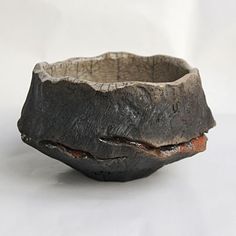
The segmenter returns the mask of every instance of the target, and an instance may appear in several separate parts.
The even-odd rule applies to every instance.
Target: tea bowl
[[[149,56],[145,57],[123,52],[109,52],[96,57],[84,57],[74,58],[50,64],[45,62],[36,64],[33,70],[30,88],[18,122],[18,127],[23,141],[41,152],[66,164],[92,178],[105,181],[127,181],[147,176],[165,165],[194,155],[205,150],[207,139],[206,134],[210,128],[215,127],[215,121],[207,104],[198,69],[192,67],[182,59],[161,55]]]

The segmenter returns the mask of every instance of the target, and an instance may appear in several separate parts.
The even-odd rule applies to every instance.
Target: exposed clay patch
[[[43,145],[51,149],[57,148],[59,150],[64,153],[65,153],[71,157],[76,158],[89,158],[87,157],[93,158],[93,156],[89,153],[84,151],[78,150],[73,149],[67,146],[60,143],[55,142],[47,140],[39,141],[40,145]]]
[[[204,134],[187,142],[179,144],[165,146],[159,147],[155,147],[147,143],[128,140],[129,139],[119,137],[109,138],[100,138],[103,142],[114,143],[112,144],[122,145],[120,144],[130,145],[149,153],[152,156],[156,156],[156,157],[164,160],[169,159],[178,155],[189,155],[204,151],[206,148],[207,137]],[[50,141],[41,141],[40,143],[50,148],[58,148],[61,152],[65,153],[71,157],[76,158],[93,158],[103,160],[108,160],[105,158],[96,158],[91,154],[82,150],[78,150],[74,149],[62,144]],[[116,157],[107,159],[111,159],[124,158],[122,157]]]
[[[190,155],[205,151],[206,149],[207,138],[204,134],[196,138],[194,138],[188,142],[183,143],[176,145],[169,145],[165,147],[161,147],[157,152],[158,157],[162,159],[171,159],[171,158],[180,154],[181,155]]]

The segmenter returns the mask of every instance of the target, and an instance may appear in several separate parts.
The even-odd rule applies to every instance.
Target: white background
[[[230,236],[236,235],[236,156],[235,152],[236,112],[236,80],[235,76],[236,34],[236,0],[184,0],[180,1],[162,0],[76,0],[72,1],[46,0],[0,0],[0,78],[1,82],[0,101],[1,118],[0,125],[0,235],[59,235],[100,235],[104,236],[123,235],[140,235],[219,236],[223,235]],[[72,57],[98,55],[107,51],[126,51],[142,55],[165,54],[184,58],[193,66],[199,68],[208,103],[212,110],[218,126],[209,132],[208,151],[162,168],[150,177],[125,183],[108,183],[98,182],[87,178],[63,164],[49,158],[21,142],[16,123],[29,88],[33,66],[40,61],[52,62]]]

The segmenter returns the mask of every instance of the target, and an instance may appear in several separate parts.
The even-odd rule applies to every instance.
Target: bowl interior
[[[54,77],[63,77],[68,76],[89,81],[106,83],[134,81],[153,82],[172,82],[180,78],[191,71],[181,59],[158,55],[156,56],[144,57],[126,53],[108,53],[98,57],[84,58],[76,58],[48,65],[45,69],[47,73]]]

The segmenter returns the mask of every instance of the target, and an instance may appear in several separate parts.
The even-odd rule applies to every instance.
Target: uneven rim
[[[100,55],[92,57],[75,57],[53,63],[43,62],[37,63],[34,68],[33,71],[34,74],[38,74],[39,77],[42,82],[49,81],[55,83],[62,81],[66,81],[74,83],[84,83],[88,84],[96,90],[107,91],[106,86],[102,86],[103,88],[102,90],[100,85],[114,85],[110,87],[110,91],[113,90],[124,87],[136,84],[144,84],[153,86],[158,87],[163,87],[167,85],[176,85],[184,82],[192,75],[199,77],[199,72],[197,68],[192,67],[183,59],[166,55],[158,54],[153,55],[149,56],[141,56],[136,54],[125,52],[107,52]],[[85,79],[77,78],[70,76],[55,77],[51,75],[47,72],[45,68],[49,66],[62,64],[67,63],[83,61],[97,60],[101,60],[109,58],[113,59],[123,57],[129,57],[129,56],[133,57],[144,58],[150,58],[157,57],[161,58],[165,61],[171,62],[174,65],[180,66],[189,71],[188,73],[177,79],[171,82],[152,82],[138,81],[132,80],[134,81],[122,81],[116,82],[118,81],[104,82],[96,82],[90,81]]]

